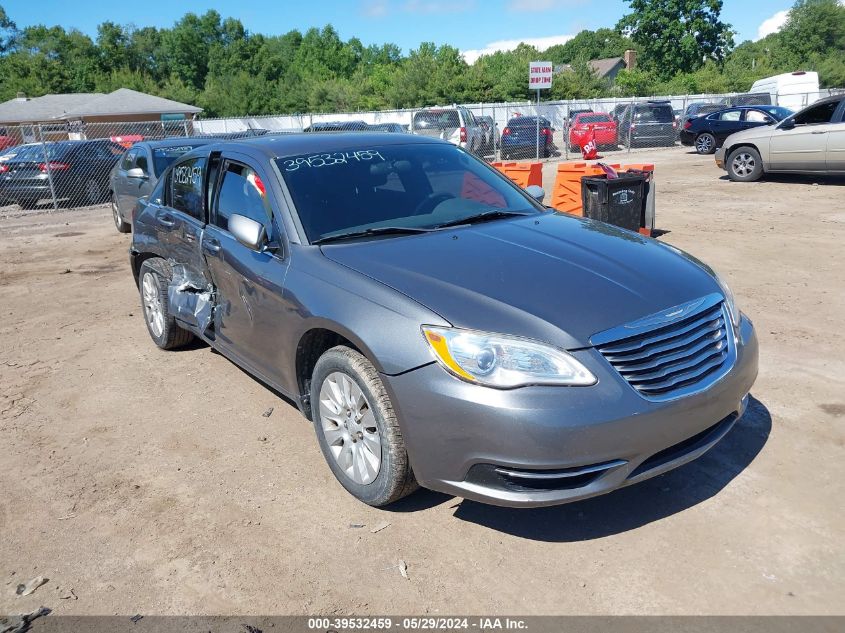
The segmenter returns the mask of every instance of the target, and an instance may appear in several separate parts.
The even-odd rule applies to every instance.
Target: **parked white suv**
[[[486,133],[485,129],[469,110],[461,106],[453,106],[451,107],[433,107],[415,112],[412,119],[411,130],[413,134],[443,139],[448,141],[473,153],[481,153],[485,145]]]

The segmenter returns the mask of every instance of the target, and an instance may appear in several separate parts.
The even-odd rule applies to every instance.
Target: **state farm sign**
[[[550,89],[552,85],[553,69],[553,62],[541,61],[529,63],[529,89],[533,90]]]

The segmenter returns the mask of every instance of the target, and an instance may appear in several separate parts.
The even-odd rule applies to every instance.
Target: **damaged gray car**
[[[480,501],[507,506],[538,506],[570,502],[633,484],[695,459],[721,440],[744,414],[757,372],[758,343],[751,322],[739,309],[727,285],[705,264],[670,246],[606,224],[558,213],[542,206],[542,189],[522,190],[485,163],[452,144],[424,137],[360,132],[259,138],[203,146],[177,159],[135,211],[131,263],[150,336],[163,350],[178,347],[197,337],[293,401],[313,424],[325,460],[343,488],[374,507],[392,503],[421,486]]]

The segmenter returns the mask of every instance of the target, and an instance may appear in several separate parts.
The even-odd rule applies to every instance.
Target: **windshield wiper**
[[[476,222],[508,217],[533,215],[529,212],[521,212],[498,209],[494,209],[457,219],[451,221],[436,225],[436,229],[471,224]]]
[[[311,243],[315,245],[360,237],[395,234],[409,234],[426,233],[435,230],[431,228],[395,226],[385,226],[381,227],[373,227],[363,230],[331,235],[314,240]]]

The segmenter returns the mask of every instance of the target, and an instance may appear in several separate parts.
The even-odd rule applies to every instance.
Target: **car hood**
[[[425,234],[321,246],[325,257],[400,291],[441,316],[456,327],[510,334],[544,341],[569,349],[587,347],[593,334],[720,290],[710,273],[694,259],[643,236],[606,224],[555,213],[503,220]]]

